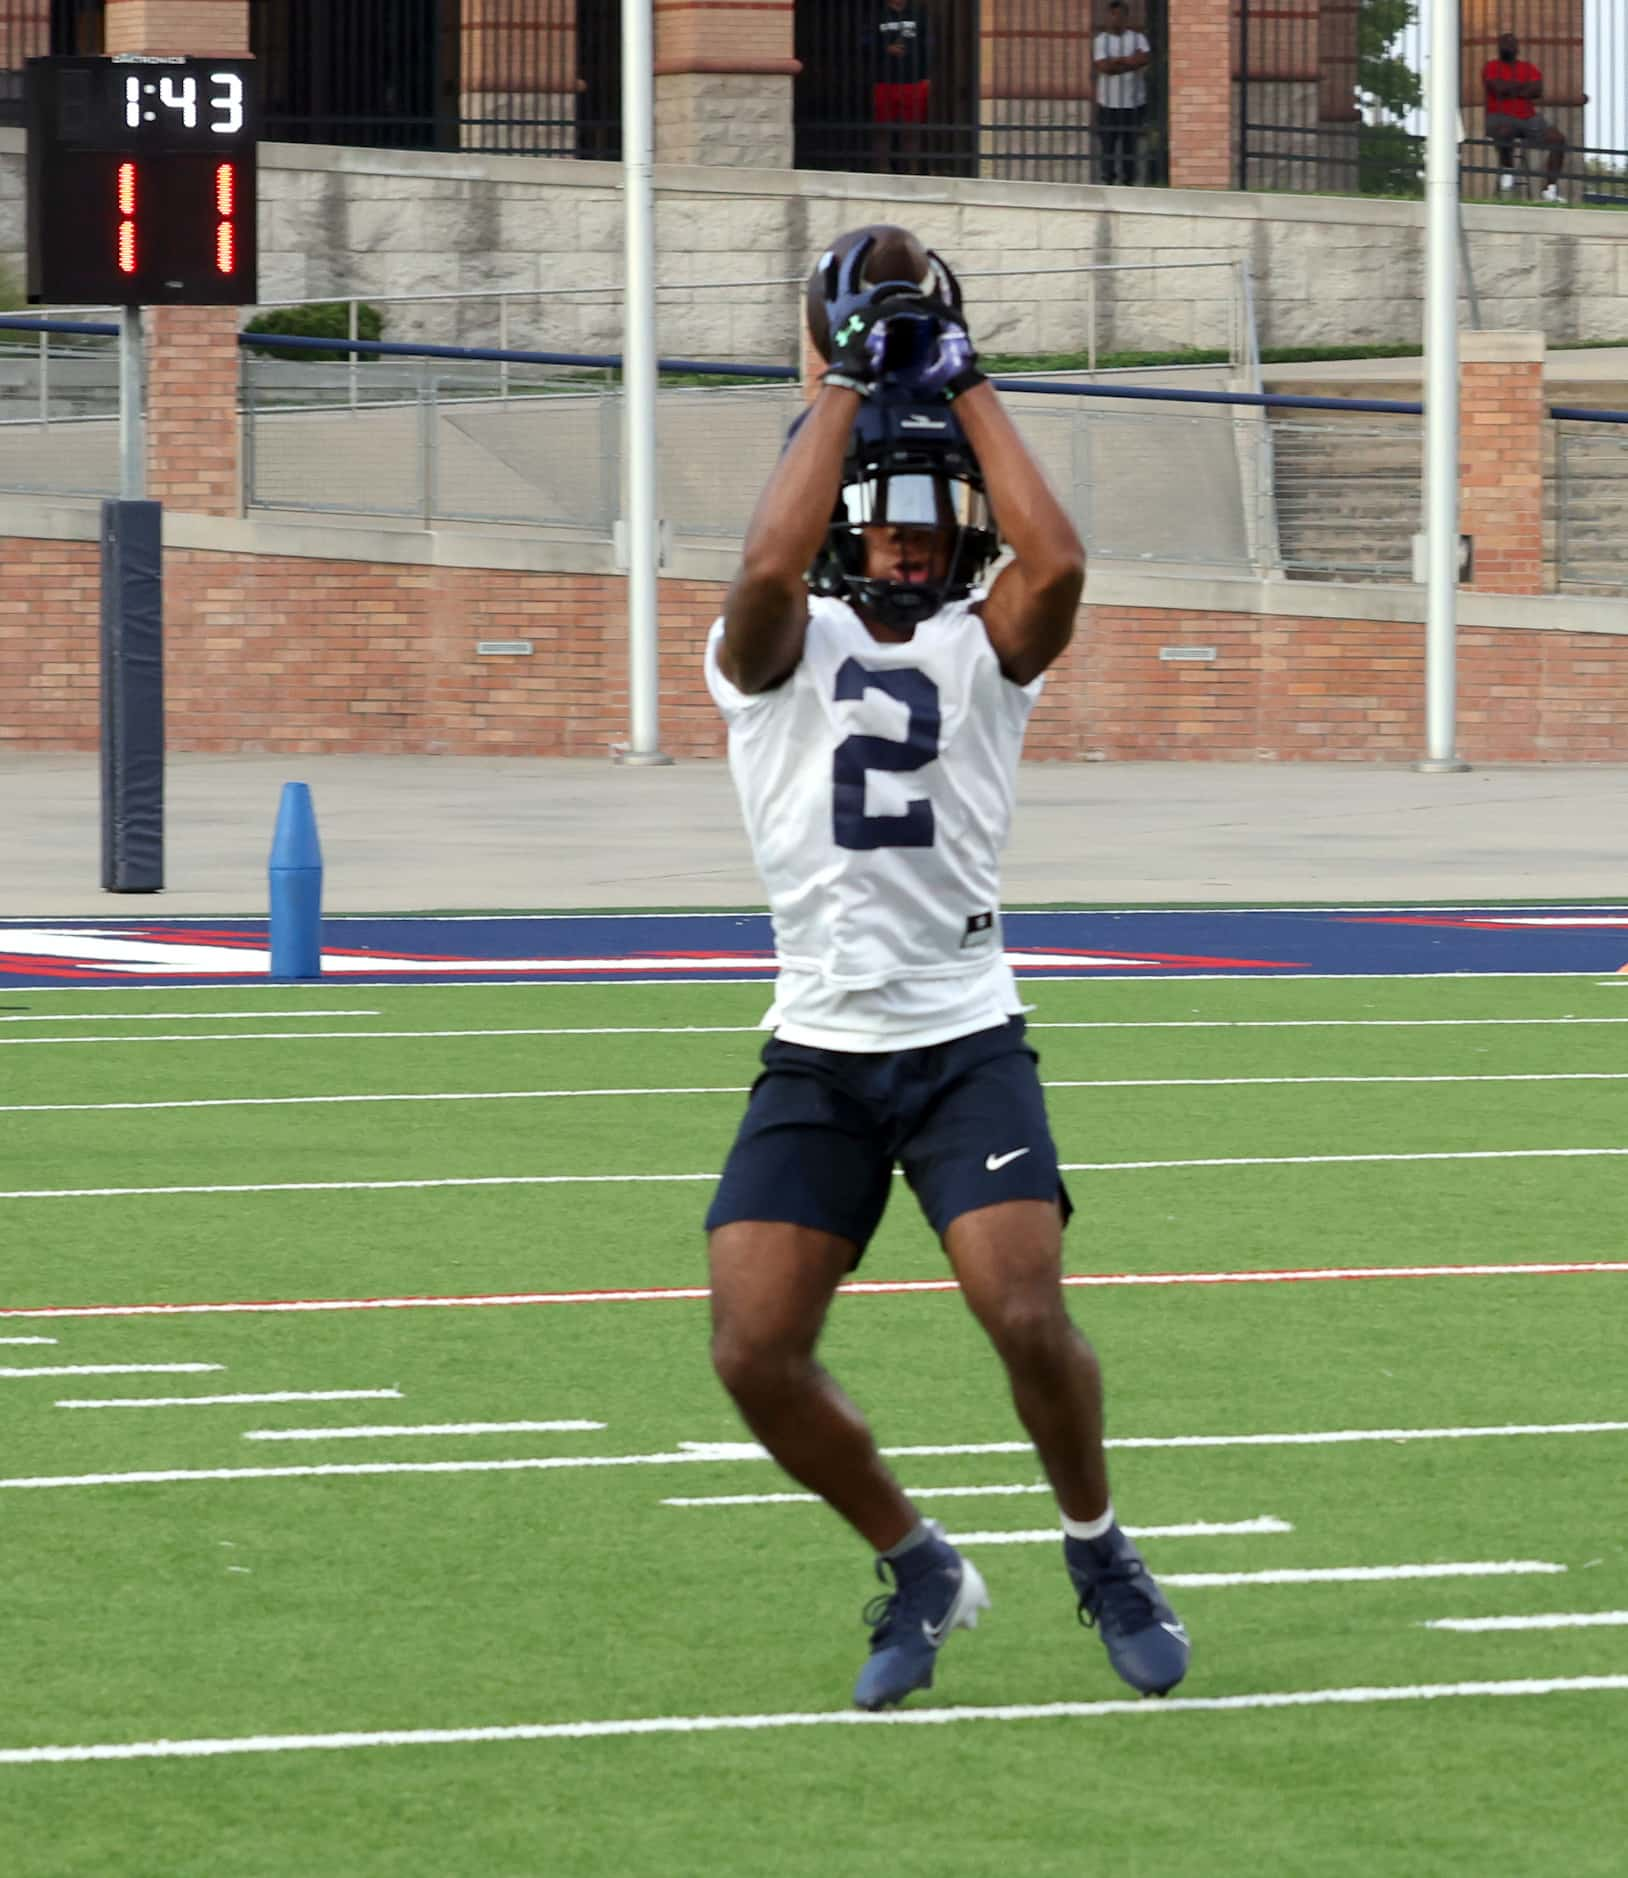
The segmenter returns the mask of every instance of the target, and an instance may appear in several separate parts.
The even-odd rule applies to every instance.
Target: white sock
[[[1089,1521],[1078,1521],[1060,1513],[1062,1526],[1066,1536],[1083,1540],[1093,1540],[1103,1537],[1115,1523],[1114,1511],[1111,1502],[1099,1518]]]
[[[878,1556],[892,1563],[938,1536],[938,1526],[923,1517],[906,1537]]]

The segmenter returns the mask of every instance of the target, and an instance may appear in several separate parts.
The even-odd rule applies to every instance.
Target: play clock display
[[[253,60],[140,56],[30,59],[26,68],[28,144],[28,297],[32,302],[59,305],[246,305],[257,300],[256,207],[257,103]]]

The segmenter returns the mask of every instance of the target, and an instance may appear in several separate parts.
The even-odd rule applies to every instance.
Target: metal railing
[[[1556,579],[1560,585],[1628,592],[1628,425],[1558,419],[1555,424],[1555,460],[1554,495]]]
[[[1133,336],[1141,340],[1149,298],[1191,301],[1191,320],[1185,343],[1190,349],[1225,352],[1224,368],[1258,378],[1258,335],[1247,259],[1042,265],[1036,267],[965,269],[959,273],[976,327],[982,302],[1055,304],[1068,287],[1076,288],[1075,345],[1054,348],[1083,353],[1088,374]],[[376,308],[391,339],[509,350],[516,348],[593,351],[615,346],[620,336],[624,287],[619,280],[584,286],[520,287],[263,302],[260,311],[295,305],[342,308],[345,337],[360,340],[362,306]],[[779,364],[799,361],[805,277],[785,276],[753,280],[713,279],[657,283],[663,338],[676,350],[728,359],[742,350],[740,302],[744,296],[754,312],[763,357]],[[345,378],[350,402],[359,401],[367,372],[354,352]],[[1165,294],[1161,277],[1184,284],[1186,291]],[[1191,366],[1139,367],[1144,371],[1189,370]]]
[[[1411,540],[1421,524],[1423,439],[1421,419],[1399,414],[1386,417],[1311,420],[1278,416],[1273,419],[1275,509],[1281,567],[1292,578],[1411,581]]]
[[[246,498],[250,506],[411,517],[424,522],[517,522],[553,538],[611,542],[621,510],[623,415],[617,388],[565,390],[546,381],[522,382],[514,366],[507,398],[499,392],[495,366],[484,384],[470,368],[453,375],[426,365],[414,396],[325,410],[252,402],[245,406]],[[1233,413],[1084,403],[1041,379],[1014,406],[1019,427],[1099,559],[1239,572],[1255,566],[1255,543],[1266,532],[1252,507],[1261,486],[1240,456]],[[660,392],[659,511],[676,542],[738,541],[802,398],[796,386],[677,387]]]
[[[1326,191],[1416,197],[1422,195],[1427,112],[1424,79],[1427,46],[1422,0],[1322,0],[1307,8],[1285,9],[1266,0],[1237,0],[1237,79],[1239,132],[1237,186],[1246,189]],[[1558,199],[1577,205],[1628,205],[1628,28],[1621,0],[1560,10],[1545,0],[1508,0],[1467,16],[1461,39],[1461,185],[1467,198],[1536,197],[1555,171]],[[1522,74],[1500,56],[1500,38],[1513,33]],[[1540,86],[1538,97],[1502,95],[1506,83]]]
[[[1420,506],[1419,404],[1413,402],[1145,386],[1050,377],[1000,378],[1025,436],[1099,561],[1322,578],[1407,581]],[[622,403],[617,385],[584,383],[583,374],[615,371],[618,358],[351,342],[392,365],[355,403],[345,395],[344,366],[302,364],[273,379],[244,353],[245,498],[250,507],[522,526],[555,539],[613,542],[622,510]],[[671,387],[660,394],[660,509],[673,539],[737,541],[800,398],[791,369],[666,359],[665,369],[759,377],[757,385]],[[94,384],[70,381],[63,356],[46,395],[25,368],[54,355],[41,347],[42,324],[94,341],[112,330],[99,324],[0,316],[0,491],[112,494],[118,467],[113,361],[86,352],[73,362],[100,372]],[[1621,518],[1628,510],[1628,413],[1554,405],[1556,571],[1560,586],[1628,590]],[[282,338],[274,343],[296,355],[348,342]],[[291,372],[317,372],[303,397]]]

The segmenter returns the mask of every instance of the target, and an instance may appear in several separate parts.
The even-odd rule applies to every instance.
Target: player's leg
[[[1186,1674],[1188,1636],[1133,1545],[1114,1520],[1104,1452],[1101,1377],[1095,1356],[1066,1313],[1062,1285],[1062,1230],[1071,1209],[1061,1179],[1033,1051],[1026,1046],[1020,1018],[1001,1030],[981,1032],[942,1048],[942,1073],[900,1155],[907,1175],[944,1245],[964,1295],[1007,1370],[1012,1397],[1058,1499],[1064,1533],[1064,1558],[1084,1619],[1097,1627],[1116,1673],[1143,1693],[1165,1694]]]
[[[866,1609],[871,1651],[853,1693],[857,1706],[878,1710],[932,1683],[937,1651],[955,1628],[974,1626],[988,1599],[980,1576],[913,1507],[879,1454],[863,1418],[815,1357],[831,1295],[862,1253],[885,1209],[893,1161],[884,1122],[867,1097],[877,1064],[773,1042],[764,1051],[766,1073],[758,1081],[708,1217],[715,1368],[748,1425],[784,1470],[831,1505],[875,1549],[878,1578],[893,1587]]]
[[[1061,1283],[1061,1207],[1055,1202],[1015,1200],[960,1215],[949,1223],[943,1240],[964,1294],[1005,1365],[1014,1401],[1057,1497],[1064,1530],[1063,1555],[1083,1620],[1098,1629],[1115,1673],[1143,1694],[1167,1694],[1187,1673],[1188,1635],[1113,1513],[1104,1451],[1101,1376],[1094,1352],[1066,1314]]]
[[[1068,1316],[1061,1284],[1062,1213],[1056,1200],[1018,1199],[963,1213],[950,1222],[942,1240],[968,1305],[989,1338],[1007,1371],[1014,1406],[1034,1445],[1062,1512],[1077,1523],[1098,1521],[1110,1505],[1103,1441],[1101,1374],[1095,1353]]]
[[[855,1407],[814,1355],[831,1297],[858,1253],[850,1239],[784,1222],[743,1219],[714,1229],[709,1238],[714,1369],[752,1432],[786,1473],[826,1501],[879,1554],[885,1554],[907,1537],[921,1519],[879,1455],[869,1429]]]

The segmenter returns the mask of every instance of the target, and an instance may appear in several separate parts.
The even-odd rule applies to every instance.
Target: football
[[[826,315],[827,279],[843,256],[867,238],[873,238],[875,244],[863,267],[863,279],[872,284],[902,279],[931,292],[937,283],[927,249],[910,231],[896,225],[874,224],[854,229],[838,237],[818,260],[808,279],[806,294],[806,317],[810,338],[822,357],[830,358],[829,330]]]

